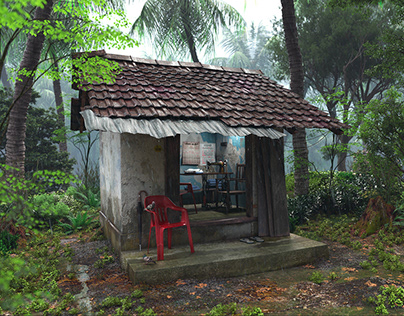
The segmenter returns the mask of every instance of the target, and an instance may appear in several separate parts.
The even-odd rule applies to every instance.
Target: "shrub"
[[[67,219],[71,222],[69,223],[65,223],[59,222],[59,225],[63,228],[64,228],[67,234],[71,234],[72,233],[80,230],[85,229],[91,225],[93,223],[94,219],[93,217],[88,217],[88,213],[86,212],[79,212],[75,217],[70,215],[67,216]]]
[[[363,180],[361,176],[350,172],[335,172],[334,177],[330,183],[330,172],[310,172],[310,185],[309,194],[288,198],[288,207],[289,215],[293,224],[300,225],[304,223],[309,219],[321,214],[328,215],[339,214],[337,215],[348,214],[352,214],[356,216],[360,215],[366,207],[371,191],[368,181]]]
[[[14,235],[5,230],[4,231],[0,231],[0,256],[4,256],[8,254],[13,249],[17,248],[17,241],[20,236],[18,235]]]
[[[52,223],[69,215],[70,210],[68,206],[60,201],[60,196],[55,193],[48,193],[44,194],[36,195],[32,198],[34,215],[38,220],[39,227],[48,226],[52,228]]]
[[[309,281],[314,282],[312,283],[320,284],[324,281],[324,277],[322,273],[318,271],[314,271],[316,272],[313,272],[309,278]]]
[[[212,308],[212,310],[208,313],[206,314],[209,316],[219,316],[234,315],[236,312],[237,308],[237,304],[235,303],[231,303],[226,305],[219,304]]]

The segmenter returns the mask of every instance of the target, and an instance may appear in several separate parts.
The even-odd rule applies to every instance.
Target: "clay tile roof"
[[[80,110],[91,110],[98,117],[120,118],[150,119],[154,118],[176,120],[215,120],[220,121],[230,127],[261,127],[294,129],[303,127],[308,128],[326,128],[338,133],[347,126],[300,98],[289,90],[266,77],[258,70],[215,66],[197,63],[153,60],[121,55],[107,54],[103,51],[88,53],[92,56],[97,55],[117,62],[122,70],[116,74],[116,80],[113,84],[97,83],[88,83],[83,85],[84,105]]]

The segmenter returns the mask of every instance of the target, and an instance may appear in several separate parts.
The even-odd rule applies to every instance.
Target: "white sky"
[[[249,26],[253,22],[257,25],[260,23],[270,29],[272,20],[276,17],[281,17],[281,5],[280,0],[223,0],[231,5],[243,16]],[[145,54],[153,55],[151,44],[143,43],[140,46],[122,51],[118,50],[108,49],[107,52],[136,56],[137,57],[145,57]],[[139,0],[130,0],[127,9],[127,18],[132,24],[139,15],[145,1]],[[216,49],[216,56],[225,56],[223,51],[218,46]],[[220,38],[216,43],[220,44]]]

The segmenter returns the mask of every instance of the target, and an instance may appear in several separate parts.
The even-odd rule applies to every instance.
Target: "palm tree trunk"
[[[45,37],[41,31],[35,36],[29,34],[27,40],[22,60],[20,66],[20,70],[24,70],[24,74],[19,75],[15,85],[15,89],[13,98],[12,109],[10,113],[6,137],[7,141],[6,146],[6,164],[18,169],[11,172],[16,176],[23,178],[24,174],[25,146],[26,128],[26,122],[28,106],[31,98],[32,88],[34,76],[40,57]],[[49,0],[45,4],[43,8],[38,7],[35,11],[34,19],[39,21],[48,20],[52,11],[53,1]]]
[[[193,62],[199,62],[198,56],[197,56],[194,38],[192,34],[191,29],[189,18],[185,15],[190,12],[189,4],[186,0],[183,4],[184,6],[182,11],[185,13],[182,16],[182,25],[184,29],[186,37],[186,40]]]
[[[292,91],[298,94],[302,99],[304,96],[304,75],[302,62],[302,58],[299,46],[294,4],[294,0],[281,0],[282,6],[282,16],[285,35],[285,40],[288,54],[291,80],[290,86]],[[308,194],[309,184],[308,159],[308,153],[305,129],[298,129],[293,135],[293,143],[295,159],[295,195]]]
[[[56,79],[54,80],[53,81],[53,87],[54,91],[56,108],[59,122],[63,132],[61,140],[59,142],[59,151],[62,152],[67,152],[67,140],[65,132],[65,123],[64,108],[62,94],[61,84],[60,79]],[[54,70],[58,72],[59,71],[58,66],[57,60],[56,60],[55,56],[53,56],[54,68]]]

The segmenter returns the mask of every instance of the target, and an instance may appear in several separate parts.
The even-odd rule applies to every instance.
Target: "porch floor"
[[[288,268],[309,263],[321,258],[328,258],[328,249],[325,244],[292,234],[288,237],[276,238],[264,238],[265,241],[261,243],[247,244],[238,240],[234,241],[202,244],[194,244],[195,253],[191,254],[189,246],[175,246],[171,249],[164,248],[164,260],[153,264],[144,264],[143,255],[147,253],[147,249],[142,250],[121,252],[121,263],[134,284],[144,283],[153,284],[172,281],[179,279],[199,279],[241,276]],[[149,255],[155,260],[157,259],[157,249],[150,249]]]

